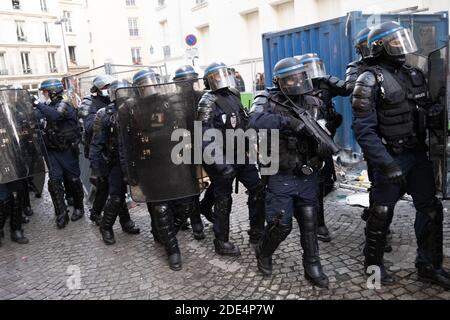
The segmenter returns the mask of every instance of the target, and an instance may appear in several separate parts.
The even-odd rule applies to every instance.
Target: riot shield
[[[448,70],[449,66],[448,51],[448,45],[430,53],[428,60],[428,77],[429,91],[431,99],[435,104],[439,104],[445,107],[442,118],[441,125],[438,127],[429,128],[429,136],[430,158],[434,166],[437,190],[441,193],[443,198],[447,198],[447,171],[448,167],[447,163],[448,157],[448,95],[447,91],[448,85]]]
[[[3,184],[32,177],[46,172],[43,163],[43,159],[45,152],[42,147],[42,137],[34,114],[33,107],[29,93],[25,90],[0,90],[0,183]]]
[[[117,97],[127,97],[118,104],[118,120],[121,139],[121,148],[127,167],[128,181],[130,185],[132,198],[136,202],[157,202],[174,200],[201,194],[198,178],[201,172],[192,161],[193,157],[192,153],[194,124],[196,114],[198,95],[197,89],[198,83],[188,82],[182,82],[161,84],[152,86],[125,88],[117,90]],[[172,135],[177,131],[177,141],[172,141]]]

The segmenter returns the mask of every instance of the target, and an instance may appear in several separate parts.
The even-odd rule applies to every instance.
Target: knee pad
[[[290,234],[292,230],[292,223],[285,225],[286,224],[277,223],[279,224],[272,225],[268,227],[270,235],[279,242],[281,243],[283,241],[287,239],[287,238]]]
[[[373,225],[375,228],[379,229],[383,229],[388,226],[391,221],[392,221],[393,215],[393,209],[388,208],[390,207],[384,206],[375,205],[369,210],[371,211],[371,215],[369,216],[368,223],[369,224]]]

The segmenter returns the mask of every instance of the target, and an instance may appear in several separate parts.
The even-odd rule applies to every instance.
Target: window
[[[20,1],[18,0],[12,0],[12,5],[13,9],[20,9]]]
[[[24,21],[16,21],[16,29],[17,37],[18,41],[27,41],[27,39],[25,35],[24,28]]]
[[[49,67],[50,73],[57,73],[58,71],[56,67],[56,57],[55,59],[56,53],[54,52],[50,52],[48,53]]]
[[[161,22],[160,21],[161,32],[163,39],[163,44],[168,44],[169,42],[169,35],[168,26],[168,22],[169,21],[165,20]]]
[[[74,46],[68,46],[69,52],[70,62],[75,65],[77,65],[76,52],[76,47]]]
[[[50,42],[50,36],[48,24],[47,22],[44,22],[44,26],[45,40],[46,42]]]
[[[288,1],[275,6],[274,8],[275,8],[278,20],[278,29],[287,29],[292,27],[295,26],[295,2],[293,1]]]
[[[30,62],[30,53],[28,52],[21,52],[21,58],[23,74],[31,74],[32,72]]]
[[[245,20],[246,26],[246,41],[247,45],[246,56],[253,58],[258,58],[262,56],[262,45],[260,37],[254,35],[261,35],[260,27],[259,18],[259,11],[253,11],[255,12],[248,13],[243,16]],[[243,32],[243,33],[245,37],[245,32]]]
[[[195,4],[198,6],[199,5],[201,5],[207,2],[207,0],[195,0]]]
[[[43,12],[47,12],[48,10],[47,5],[47,1],[45,0],[40,0],[41,9]]]
[[[67,11],[63,11],[63,16],[65,20],[65,31],[68,32],[73,32],[71,18],[71,12]]]
[[[129,18],[128,21],[129,28],[129,32],[130,36],[139,36],[138,21],[138,19],[136,18]]]
[[[158,7],[164,7],[166,5],[166,1],[164,0],[158,0]]]
[[[132,55],[132,63],[136,65],[140,65],[142,64],[141,49],[142,48],[133,48],[131,49]]]
[[[0,75],[8,75],[8,70],[6,66],[6,61],[5,52],[0,52]]]
[[[126,0],[126,6],[136,6],[136,1],[134,0]]]
[[[171,49],[169,45],[165,46],[164,45],[163,50],[164,58],[166,59],[171,57]]]

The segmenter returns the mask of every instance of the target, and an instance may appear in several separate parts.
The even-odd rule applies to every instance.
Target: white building
[[[54,25],[58,18],[58,4],[56,0],[1,0],[0,6],[0,85],[21,85],[26,89],[36,89],[42,80],[51,77],[62,77],[66,72],[61,42],[61,32],[59,26]]]

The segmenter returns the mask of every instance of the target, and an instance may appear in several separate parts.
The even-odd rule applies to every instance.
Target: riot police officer
[[[343,116],[336,112],[332,99],[338,96],[348,96],[350,92],[346,88],[345,82],[334,76],[327,75],[324,63],[316,54],[307,54],[296,58],[305,66],[309,78],[312,79],[314,90],[308,94],[313,95],[324,101],[324,112],[327,123],[327,128],[330,133],[334,137],[338,128],[342,125]],[[319,199],[319,206],[317,214],[318,222],[318,237],[320,241],[327,242],[331,241],[330,233],[325,223],[324,210],[324,198],[333,191],[336,175],[333,158],[331,156],[325,159],[325,166],[321,172],[320,194]]]
[[[192,86],[198,81],[198,74],[192,66],[188,65],[184,65],[176,70],[174,75],[173,81],[179,83],[179,91],[187,90],[191,90]],[[205,239],[204,226],[200,216],[200,196],[196,196],[190,200],[194,202],[193,210],[190,215],[190,221],[193,233],[195,239],[199,241]],[[193,91],[197,94],[194,98],[193,106],[197,106],[204,92],[198,89]]]
[[[129,96],[119,111],[119,119],[123,134],[124,157],[127,163],[127,172],[132,191],[138,190],[137,196],[141,196],[141,201],[147,202],[152,222],[152,232],[155,240],[163,245],[167,253],[170,270],[178,271],[182,269],[182,258],[176,235],[183,225],[192,214],[195,204],[194,195],[198,193],[198,182],[192,174],[193,165],[174,165],[171,156],[172,143],[171,138],[174,129],[193,127],[195,116],[195,97],[192,82],[183,87],[181,83],[171,84],[160,84],[154,70],[146,68],[136,73],[133,78],[133,87],[130,91]]]
[[[109,75],[98,75],[93,81],[93,85],[91,89],[91,94],[83,99],[79,109],[79,117],[83,120],[84,134],[84,148],[85,158],[89,159],[89,150],[92,139],[93,131],[93,124],[97,113],[100,109],[105,108],[111,103],[108,90],[111,84],[115,80]],[[99,227],[102,217],[102,212],[108,197],[108,182],[105,165],[101,165],[100,174],[102,177],[97,181],[95,197],[90,212],[90,220],[97,224]]]
[[[66,227],[69,221],[69,217],[64,195],[65,191],[63,185],[65,176],[74,199],[74,209],[71,219],[74,222],[80,220],[84,215],[84,192],[80,178],[79,153],[79,145],[81,138],[81,134],[76,110],[69,102],[64,100],[63,95],[63,86],[60,80],[56,79],[50,79],[43,82],[39,89],[50,104],[43,103],[35,100],[35,105],[41,117],[45,119],[46,123],[44,131],[44,138],[48,156],[49,177],[48,188],[54,205],[57,218],[57,227],[61,229]]]
[[[115,245],[115,240],[113,228],[118,215],[123,232],[134,235],[140,234],[140,229],[136,227],[130,216],[126,202],[127,187],[125,182],[123,168],[119,151],[120,137],[118,132],[119,128],[117,121],[117,111],[118,105],[122,99],[118,95],[118,89],[129,87],[128,81],[124,80],[117,80],[112,82],[108,90],[111,103],[105,108],[103,108],[98,111],[94,121],[92,138],[89,157],[92,171],[90,180],[96,185],[102,184],[102,179],[108,178],[109,198],[104,208],[104,214],[100,226],[100,230],[104,242],[108,245]],[[102,173],[102,168],[107,170]]]
[[[412,195],[417,212],[415,227],[418,246],[416,265],[420,280],[435,283],[445,288],[450,289],[450,275],[442,268],[443,258],[443,205],[436,197],[436,188],[432,165],[427,156],[424,127],[418,114],[424,111],[428,116],[429,125],[442,118],[442,108],[429,100],[425,76],[422,72],[405,64],[405,55],[416,51],[417,47],[411,31],[395,22],[386,22],[373,29],[368,36],[368,40],[374,64],[358,77],[353,94],[354,129],[357,140],[373,168],[374,184],[372,190],[372,204],[367,224],[365,255],[365,266],[378,266],[381,271],[381,282],[386,285],[395,283],[394,277],[389,274],[384,265],[383,257],[387,231],[392,221],[396,203],[406,191]]]
[[[229,240],[230,225],[230,217],[232,206],[232,188],[234,180],[237,179],[242,182],[249,192],[248,203],[250,226],[249,234],[251,243],[256,244],[261,237],[264,227],[264,187],[255,165],[251,164],[234,164],[236,154],[232,155],[227,154],[226,147],[218,145],[214,138],[207,137],[209,129],[215,129],[221,131],[223,136],[223,141],[226,141],[226,130],[234,131],[247,128],[247,115],[240,101],[240,94],[232,85],[232,81],[227,66],[222,63],[212,63],[205,70],[205,79],[209,84],[211,91],[204,94],[199,104],[198,111],[198,120],[202,121],[204,137],[203,149],[215,147],[216,152],[214,161],[210,164],[205,163],[204,167],[211,179],[214,186],[214,216],[215,250],[218,254],[234,256],[241,255],[238,247]]]
[[[279,246],[288,236],[292,230],[292,220],[295,216],[300,228],[301,244],[304,251],[303,258],[305,277],[315,285],[324,288],[328,287],[329,281],[322,269],[320,259],[317,235],[317,217],[320,176],[319,170],[323,167],[323,158],[331,155],[327,146],[316,142],[305,130],[305,125],[293,112],[294,108],[304,108],[313,114],[323,110],[323,102],[312,95],[305,95],[314,91],[312,80],[308,78],[305,67],[295,58],[287,58],[278,62],[274,68],[274,83],[276,87],[262,93],[256,97],[250,115],[250,127],[257,129],[270,129],[279,130],[280,137],[279,146],[279,159],[274,159],[279,169],[276,174],[267,177],[266,204],[266,216],[267,226],[263,237],[256,248],[256,255],[258,263],[258,268],[264,275],[268,276],[272,274],[272,256]],[[318,119],[323,118],[322,114]]]

